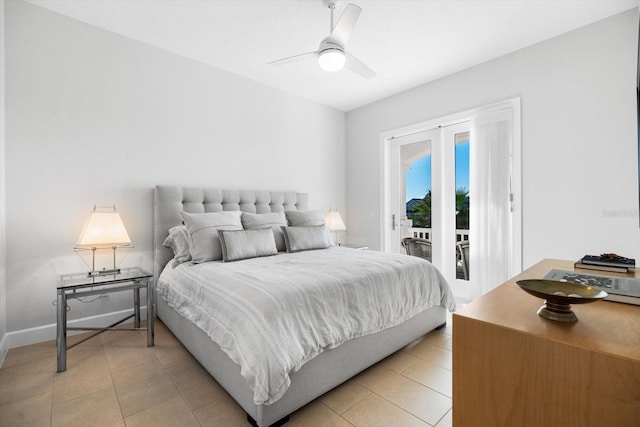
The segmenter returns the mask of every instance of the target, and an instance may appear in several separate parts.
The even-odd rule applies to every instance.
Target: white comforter
[[[255,404],[270,404],[279,399],[290,386],[289,374],[326,349],[333,348],[350,339],[374,333],[398,324],[433,306],[441,305],[451,310],[455,310],[455,302],[450,288],[442,276],[428,261],[416,257],[336,247],[325,249],[225,263],[213,262],[198,264],[185,263],[173,268],[170,262],[159,278],[157,292],[168,304],[208,334],[241,369],[241,373],[253,390]]]

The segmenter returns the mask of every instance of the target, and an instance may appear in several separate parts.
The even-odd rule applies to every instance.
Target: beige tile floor
[[[161,322],[156,321],[155,347],[146,348],[146,332],[106,332],[68,351],[68,368],[66,372],[56,374],[55,340],[10,350],[0,370],[0,425],[5,426],[232,426],[248,426],[245,413],[191,356]],[[434,331],[387,358],[292,414],[287,427],[304,426],[429,426],[446,427],[452,425],[451,398],[452,331],[450,317],[447,326],[439,331]],[[77,336],[70,338],[70,343],[79,340]]]

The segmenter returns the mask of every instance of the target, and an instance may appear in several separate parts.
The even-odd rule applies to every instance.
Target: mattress
[[[207,334],[237,365],[253,392],[254,401],[257,405],[274,403],[285,393],[291,383],[289,375],[327,349],[334,348],[348,340],[371,334],[399,324],[432,306],[442,306],[451,310],[455,309],[453,294],[440,273],[427,261],[421,258],[371,251],[362,251],[339,247],[279,255],[233,262],[210,262],[199,264],[184,263],[176,266],[169,262],[158,280],[157,293],[171,307]]]

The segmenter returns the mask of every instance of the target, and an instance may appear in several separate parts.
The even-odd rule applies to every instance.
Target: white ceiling
[[[346,70],[330,73],[321,71],[315,62],[270,66],[266,62],[284,57],[315,50],[329,31],[329,11],[324,0],[29,0],[34,4],[111,31],[340,110],[347,111],[561,34],[637,6],[637,0],[354,0],[337,3],[336,20],[348,2],[361,6],[363,10],[347,49],[377,72],[377,77],[368,81]]]

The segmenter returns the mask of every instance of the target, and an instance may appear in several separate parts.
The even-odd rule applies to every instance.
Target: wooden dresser
[[[544,301],[526,293],[515,284],[516,280],[541,278],[552,269],[573,270],[573,261],[544,260],[453,314],[453,427],[486,426],[604,426],[609,427],[640,426],[640,306],[605,301],[571,306],[580,321],[569,324],[547,320],[535,314]],[[613,273],[579,271],[588,274],[617,275]]]

